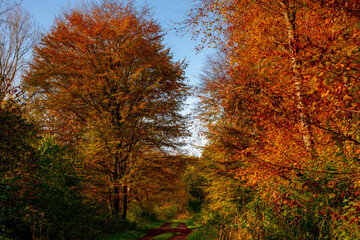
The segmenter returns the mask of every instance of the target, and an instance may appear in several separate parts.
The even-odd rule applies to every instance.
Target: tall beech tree
[[[24,78],[24,86],[33,98],[33,102],[46,120],[45,130],[56,134],[62,143],[77,147],[87,158],[87,166],[94,177],[98,176],[97,182],[90,186],[90,191],[111,201],[112,209],[117,215],[122,211],[122,218],[126,219],[131,179],[131,171],[137,160],[138,155],[150,149],[165,151],[182,145],[178,139],[186,134],[183,116],[179,112],[188,92],[188,88],[185,83],[184,70],[186,66],[184,62],[175,62],[169,49],[162,44],[163,34],[158,23],[154,20],[146,7],[139,12],[135,7],[133,2],[104,1],[99,4],[95,3],[69,10],[57,18],[52,28],[35,48],[33,61]]]

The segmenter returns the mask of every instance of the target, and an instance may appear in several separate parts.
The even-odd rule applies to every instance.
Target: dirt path
[[[154,229],[152,229],[148,231],[146,236],[143,237],[138,239],[139,240],[151,240],[156,236],[165,233],[166,233],[172,232],[176,234],[168,240],[186,240],[187,236],[191,233],[191,229],[189,229],[186,225],[186,223],[178,223],[177,228],[171,228],[172,222],[165,222],[161,227]]]

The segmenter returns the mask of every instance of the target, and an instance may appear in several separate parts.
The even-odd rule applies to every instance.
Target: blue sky
[[[164,38],[164,43],[170,48],[174,55],[174,60],[186,60],[188,64],[188,68],[186,70],[186,74],[192,86],[196,86],[199,82],[198,76],[201,74],[207,54],[211,53],[212,49],[205,49],[199,53],[194,49],[200,41],[200,38],[197,42],[191,39],[191,35],[179,36],[173,31],[169,31]],[[166,30],[174,27],[174,22],[178,22],[184,19],[188,12],[194,5],[194,0],[147,0],[147,2],[153,10],[155,19],[159,20],[164,30]],[[34,18],[46,32],[50,28],[53,23],[55,16],[59,15],[62,9],[73,6],[82,1],[80,0],[22,0],[22,5],[32,14]],[[193,121],[194,123],[190,128],[193,136],[186,141],[190,144],[186,149],[192,154],[199,155],[200,151],[193,147],[196,145],[203,145],[205,141],[199,134],[198,130],[199,126],[197,121]],[[191,114],[194,110],[196,98],[192,97],[186,102],[190,105],[185,109],[184,113]],[[141,6],[146,0],[137,0],[137,3]]]

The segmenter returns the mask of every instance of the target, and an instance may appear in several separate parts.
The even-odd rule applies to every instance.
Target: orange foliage
[[[112,202],[113,209],[117,214],[120,210],[120,194],[122,198],[122,209],[124,219],[126,214],[129,186],[131,181],[128,177],[137,158],[137,152],[146,152],[145,147],[158,149],[178,147],[177,138],[185,135],[183,119],[179,112],[188,90],[185,84],[184,69],[186,65],[182,62],[174,62],[169,50],[161,43],[163,35],[159,26],[152,18],[147,8],[137,12],[131,0],[126,4],[116,3],[116,1],[105,1],[100,4],[91,4],[79,9],[69,10],[56,20],[50,32],[44,36],[34,52],[34,59],[24,78],[24,85],[33,96],[33,100],[47,121],[45,130],[57,134],[60,141],[65,144],[72,144],[86,156],[88,170],[97,181],[91,189],[99,195]]]
[[[206,116],[210,109],[218,108],[218,120],[209,124],[209,130],[212,137],[209,147],[211,151],[224,151],[233,158],[250,165],[246,168],[238,169],[239,175],[246,175],[250,183],[259,184],[266,183],[266,179],[279,176],[284,180],[292,180],[305,171],[316,172],[324,172],[329,169],[336,173],[358,174],[357,167],[345,160],[359,158],[360,151],[359,126],[359,75],[360,71],[358,62],[360,56],[358,18],[352,4],[326,5],[319,1],[294,1],[266,0],[260,1],[234,0],[230,1],[212,0],[203,2],[196,15],[191,19],[192,23],[204,22],[204,31],[221,31],[222,36],[210,39],[212,41],[226,40],[219,48],[225,57],[216,60],[221,63],[216,64],[212,63],[212,73],[222,70],[223,74],[205,76],[205,85],[203,89],[203,103],[207,106],[204,111]]]

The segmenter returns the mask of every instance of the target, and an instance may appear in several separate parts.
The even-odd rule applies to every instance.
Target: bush
[[[189,212],[198,213],[201,211],[202,207],[204,201],[200,199],[193,198],[189,198],[187,203],[187,207]]]
[[[33,189],[34,182],[31,173],[37,168],[36,155],[36,150],[34,146],[37,141],[37,127],[32,122],[25,118],[24,111],[19,103],[11,99],[6,100],[0,99],[0,158],[1,162],[0,167],[0,239],[31,239],[30,227],[25,220],[25,216],[30,213],[29,202],[32,196],[31,189]]]
[[[135,222],[142,224],[151,222],[155,222],[158,220],[158,216],[156,212],[152,209],[144,207],[140,207],[142,206],[136,204],[132,204],[130,209],[128,218],[132,221]]]
[[[174,219],[179,213],[183,212],[176,203],[173,203],[169,202],[171,203],[166,203],[162,206],[161,207],[157,207],[155,208],[155,212],[156,212],[160,219]]]
[[[187,240],[224,240],[224,239],[221,235],[221,231],[219,228],[211,227],[206,227],[204,228],[198,229],[193,231],[187,238]]]
[[[26,218],[31,228],[33,236],[38,238],[45,236],[51,239],[91,239],[96,232],[96,228],[91,228],[95,226],[90,226],[95,219],[97,208],[88,199],[81,195],[84,180],[78,171],[79,165],[73,160],[66,156],[67,152],[50,138],[46,138],[41,141],[38,150],[38,167],[33,174],[36,184],[33,188],[30,204],[31,211]]]

